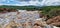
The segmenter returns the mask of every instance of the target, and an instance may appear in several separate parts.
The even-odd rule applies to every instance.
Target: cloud
[[[16,0],[21,2],[22,1],[27,1],[27,2],[32,0]]]
[[[0,0],[0,5],[11,5],[22,6],[34,5],[35,6],[51,6],[60,5],[60,0]]]
[[[43,3],[45,4],[43,5],[50,6],[60,5],[60,0],[47,0]]]

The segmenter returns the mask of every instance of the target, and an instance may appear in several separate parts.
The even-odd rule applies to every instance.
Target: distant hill
[[[18,9],[22,10],[20,9],[25,10],[36,10],[41,8],[37,6],[9,6],[3,5],[1,6],[0,7],[1,8],[9,8]]]

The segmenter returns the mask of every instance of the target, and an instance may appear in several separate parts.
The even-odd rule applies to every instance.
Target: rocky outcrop
[[[0,8],[0,13],[12,12],[15,12],[19,10],[7,8]]]
[[[47,20],[47,24],[53,25],[56,26],[60,26],[60,16],[55,16],[57,17],[54,17],[50,19]]]

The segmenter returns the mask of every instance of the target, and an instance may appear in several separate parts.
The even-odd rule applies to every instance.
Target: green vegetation
[[[42,14],[50,16],[47,18],[50,18],[60,15],[60,6],[45,6],[47,7],[43,7],[41,8]]]
[[[31,11],[36,10],[40,9],[40,7],[34,6],[8,6],[2,5],[4,6],[0,6],[0,8],[7,8],[14,9],[25,10],[33,10]]]

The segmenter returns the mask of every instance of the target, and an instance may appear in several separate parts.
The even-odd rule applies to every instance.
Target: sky
[[[18,6],[27,6],[31,5],[36,6],[53,6],[60,5],[60,0],[0,0],[0,5],[7,5]]]

